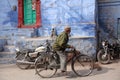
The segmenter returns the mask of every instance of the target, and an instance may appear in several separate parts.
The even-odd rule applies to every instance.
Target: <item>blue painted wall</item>
[[[117,32],[118,34],[117,30],[118,32],[117,27],[117,21],[119,17],[120,19],[120,14],[119,16],[120,12],[120,0],[99,0],[98,4],[100,5],[98,7],[99,11],[99,25],[100,35],[99,33],[100,37],[100,40],[108,39],[109,40],[113,40],[115,36],[116,38],[117,36]]]
[[[17,0],[4,0],[0,2],[0,29],[3,28],[10,27],[8,28],[12,27],[16,27],[18,22],[18,11],[13,11],[13,6],[15,6],[16,5],[17,7]]]
[[[41,0],[41,8],[42,22],[42,26],[38,31],[38,35],[41,36],[49,36],[51,31],[51,27],[52,29],[53,27],[57,30],[58,34],[62,31],[63,31],[64,26],[68,25],[72,27],[72,35],[75,36],[95,36],[95,25],[96,27],[95,20],[95,0],[63,0]],[[15,29],[17,28],[18,18],[18,11],[13,11],[13,9],[12,9],[14,5],[18,6],[17,0],[3,0],[0,4],[0,29],[6,28],[9,29]]]
[[[51,28],[55,28],[57,30],[58,34],[62,31],[63,31],[64,27],[64,26],[68,25],[72,27],[72,36],[95,36],[95,0],[86,0],[88,1],[82,0],[50,0],[52,1],[46,0],[41,0],[41,4],[42,20],[42,29],[40,27],[39,32],[43,32],[41,30],[44,30],[43,33],[39,33],[39,35],[43,35],[45,33],[45,36],[49,36],[50,32],[51,32]]]
[[[95,54],[96,48],[96,11],[97,13],[96,4],[96,0],[41,0],[41,10],[42,26],[36,30],[30,29],[19,29],[17,28],[18,20],[18,10],[14,11],[12,8],[14,7],[12,6],[17,6],[18,9],[18,0],[2,0],[0,3],[0,37],[4,37],[4,36],[8,38],[7,43],[11,44],[11,42],[15,43],[16,39],[20,40],[21,36],[20,35],[28,37],[32,37],[33,34],[33,37],[35,32],[36,34],[36,35],[41,37],[46,36],[50,36],[52,28],[55,28],[57,32],[57,34],[61,33],[66,25],[72,26],[71,27],[72,29],[71,36],[75,38],[70,41],[70,42],[80,50],[81,50],[86,53],[88,53]],[[32,46],[31,42],[35,43],[36,42],[30,41],[30,44],[28,40],[28,42],[24,42],[29,44],[31,48]],[[41,41],[38,40],[36,43]]]

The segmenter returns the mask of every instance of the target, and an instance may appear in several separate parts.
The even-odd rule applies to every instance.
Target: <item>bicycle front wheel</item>
[[[36,61],[35,65],[36,75],[37,73],[40,77],[45,78],[50,78],[54,76],[57,71],[57,68],[53,68],[49,66],[49,62],[48,61],[49,57],[44,57],[46,56],[42,57],[41,57]]]
[[[82,77],[87,76],[92,73],[93,69],[93,65],[94,63],[93,59],[89,56],[85,55],[80,55],[75,58],[74,59],[72,62],[72,66],[71,64],[72,68],[72,69],[77,76],[81,76]]]

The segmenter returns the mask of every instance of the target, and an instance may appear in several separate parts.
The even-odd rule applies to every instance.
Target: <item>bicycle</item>
[[[36,73],[37,74],[41,77],[44,78],[49,78],[53,77],[56,73],[57,71],[60,67],[59,57],[57,53],[53,51],[48,51],[50,52],[46,52],[44,53],[40,56],[39,57],[36,61],[35,63],[35,67]],[[87,55],[79,53],[81,52],[79,50],[78,52],[75,48],[73,49],[72,49],[68,51],[65,52],[72,55],[68,57],[67,62],[68,64],[71,60],[71,66],[72,70],[77,76],[81,76],[82,77],[87,76],[92,73],[93,69],[94,62],[93,58]],[[50,65],[51,61],[54,61],[55,62],[54,66],[51,67]]]

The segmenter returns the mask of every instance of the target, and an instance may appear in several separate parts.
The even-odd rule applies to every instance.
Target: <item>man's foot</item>
[[[56,75],[59,76],[66,76],[67,75],[67,71],[63,70],[61,70],[61,72]]]
[[[61,70],[61,73],[65,73],[66,71],[65,70]]]
[[[67,71],[63,70],[61,70],[61,72],[63,75],[67,75]]]

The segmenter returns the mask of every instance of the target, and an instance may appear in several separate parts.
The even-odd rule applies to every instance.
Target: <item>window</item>
[[[40,0],[18,0],[18,28],[36,28],[41,26],[41,21],[40,6]]]

